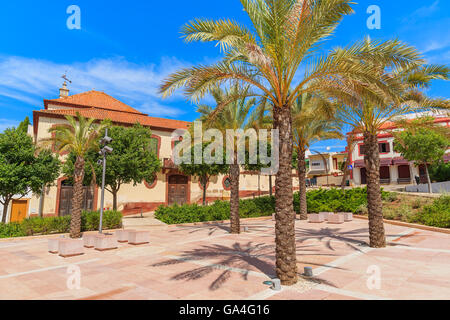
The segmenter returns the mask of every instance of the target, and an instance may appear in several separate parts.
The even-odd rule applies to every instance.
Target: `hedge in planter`
[[[70,232],[70,216],[66,216],[62,217],[46,217],[42,218],[36,217],[26,219],[20,223],[0,224],[0,238],[18,237],[25,236],[40,235],[64,233]],[[93,231],[98,230],[100,216],[100,212],[92,212],[86,211],[82,213],[82,220],[81,231]],[[116,229],[122,227],[122,214],[117,211],[105,211],[103,218],[103,225],[105,229]]]

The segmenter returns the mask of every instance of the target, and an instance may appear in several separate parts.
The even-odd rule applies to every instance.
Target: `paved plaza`
[[[19,240],[0,240],[0,299],[183,299],[191,300],[228,299],[238,300],[293,299],[450,299],[450,234],[446,234],[389,225],[385,226],[389,244],[385,249],[372,249],[366,246],[368,239],[368,221],[357,219],[342,225],[312,224],[297,220],[296,228],[298,269],[301,273],[306,265],[314,268],[314,278],[301,277],[297,285],[290,287],[283,287],[281,291],[273,291],[264,282],[274,277],[275,254],[274,235],[274,223],[271,219],[242,221],[242,225],[248,227],[248,232],[238,235],[229,234],[228,224],[169,226],[157,224],[140,227],[151,231],[151,244],[136,246],[121,243],[117,250],[101,252],[86,248],[84,255],[65,259],[47,252],[47,237]]]

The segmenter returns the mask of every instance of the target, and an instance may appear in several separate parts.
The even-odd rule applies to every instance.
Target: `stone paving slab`
[[[249,232],[238,235],[229,235],[229,224],[219,224],[179,226],[146,226],[144,222],[138,229],[150,231],[150,243],[137,247],[124,243],[118,243],[118,250],[103,252],[85,248],[85,255],[66,259],[47,253],[47,239],[29,239],[0,242],[0,299],[57,299],[140,300],[187,299],[198,300],[219,299],[331,299],[450,299],[450,235],[392,225],[385,225],[389,244],[385,249],[372,249],[367,247],[368,237],[367,221],[357,220],[340,225],[310,224],[305,221],[296,221],[297,264],[300,274],[305,266],[312,266],[315,276],[312,280],[300,277],[299,283],[291,287],[284,287],[281,292],[272,291],[262,282],[275,276],[274,222],[270,220],[243,221],[242,225],[249,227]],[[380,288],[370,289],[367,284],[371,274],[367,271],[375,266],[380,270]],[[79,272],[79,289],[73,287],[73,277]]]

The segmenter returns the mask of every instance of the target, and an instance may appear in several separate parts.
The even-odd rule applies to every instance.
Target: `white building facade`
[[[406,185],[417,184],[418,179],[422,183],[426,183],[426,172],[424,166],[416,166],[402,157],[401,154],[394,152],[394,146],[395,140],[392,134],[392,130],[400,130],[391,122],[387,122],[378,133],[378,137],[380,156],[380,183],[386,185]],[[360,133],[354,133],[355,136],[353,150],[351,154],[351,161],[353,168],[351,177],[354,185],[359,186],[367,184],[366,169],[364,158],[365,148],[363,135]],[[416,113],[407,116],[404,118],[411,119],[422,117],[429,115],[435,118],[434,122],[439,125],[450,127],[450,119],[447,114],[440,114]],[[444,161],[450,162],[450,149],[444,157]],[[349,132],[347,135],[353,134]]]

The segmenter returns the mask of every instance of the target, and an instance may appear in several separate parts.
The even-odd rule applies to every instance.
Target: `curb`
[[[414,224],[400,221],[390,220],[383,219],[384,223],[392,225],[407,227],[417,229],[441,233],[450,234],[450,229],[441,228],[422,225],[418,224]],[[360,219],[364,220],[368,220],[368,217],[359,215],[354,215],[354,217]]]
[[[232,222],[229,220],[223,220],[221,221],[216,221],[202,222],[190,223],[180,224],[176,224],[168,225],[169,227],[186,226],[197,226],[206,225],[223,224]],[[240,221],[259,221],[270,220],[272,219],[271,215],[266,217],[244,218],[240,219]]]

